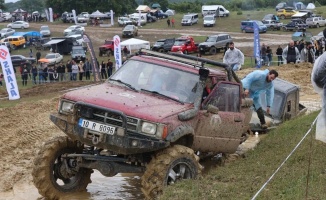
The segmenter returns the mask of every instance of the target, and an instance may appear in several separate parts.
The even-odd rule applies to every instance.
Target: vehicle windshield
[[[175,40],[174,46],[175,45],[177,46],[182,45],[186,43],[186,40]]]
[[[155,46],[159,46],[164,45],[164,41],[158,41],[153,45]]]
[[[182,18],[184,19],[191,19],[193,17],[189,16],[187,16],[187,15]]]
[[[207,37],[206,42],[216,42],[217,38],[218,37]]]
[[[257,25],[259,26],[264,25],[261,21],[256,21]]]
[[[49,30],[49,27],[45,26],[46,27],[41,27],[40,30]]]
[[[131,31],[133,30],[133,26],[129,25],[125,27],[124,30]]]
[[[47,54],[45,58],[50,59],[55,58],[55,54],[48,54],[48,56]]]
[[[84,52],[84,50],[82,49],[73,49],[73,54],[83,54]]]
[[[118,80],[127,85],[131,88],[141,91],[154,92],[185,103],[193,103],[195,99],[196,86],[199,80],[199,75],[188,72],[150,63],[139,61],[133,60],[129,60],[126,64],[119,69],[115,74],[110,77],[109,82],[115,84],[119,84]],[[114,80],[116,81],[110,81],[110,79]]]
[[[0,32],[2,33],[6,33],[7,31],[7,29],[1,29]]]
[[[205,15],[204,20],[214,20],[214,17],[212,16],[206,16]]]

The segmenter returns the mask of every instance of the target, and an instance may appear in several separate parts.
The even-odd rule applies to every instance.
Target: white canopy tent
[[[121,48],[122,50],[124,46],[126,46],[130,52],[131,54],[134,51],[136,51],[140,49],[141,48],[150,49],[150,42],[148,41],[132,38],[127,40],[126,40],[120,43],[121,44]]]
[[[98,10],[89,15],[89,17],[94,18],[108,17],[107,16],[107,15],[103,13],[102,13]]]

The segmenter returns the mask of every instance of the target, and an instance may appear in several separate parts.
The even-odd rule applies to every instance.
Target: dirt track
[[[14,184],[22,182],[31,184],[31,171],[34,157],[40,145],[51,137],[63,134],[49,121],[49,114],[56,111],[57,102],[60,95],[59,91],[67,89],[71,87],[75,87],[80,84],[85,86],[85,82],[72,83],[56,83],[49,85],[40,85],[21,93],[21,98],[25,98],[39,95],[42,96],[47,96],[51,94],[52,98],[37,101],[33,100],[26,101],[16,106],[9,108],[0,108],[0,126],[1,130],[0,151],[1,156],[0,163],[0,192],[7,191],[13,188]],[[309,64],[292,64],[288,65],[283,65],[279,67],[272,67],[278,70],[281,78],[299,85],[302,89],[301,94],[302,97],[312,95],[316,97],[310,83],[310,74],[313,67]],[[97,29],[93,36],[95,41],[103,41],[103,33],[116,33],[119,29],[112,30],[102,29]],[[263,41],[274,41],[275,35],[263,34]],[[255,69],[246,69],[238,72],[239,76],[241,77]],[[160,34],[160,30],[143,30],[148,34]],[[287,42],[290,38],[285,38],[277,41],[283,44]],[[4,88],[0,88],[0,95],[4,95],[6,92]],[[244,37],[243,34],[233,34],[240,39]],[[200,34],[202,30],[195,30],[190,32]],[[67,26],[59,26],[56,28],[60,29]],[[245,43],[240,45],[246,46]]]

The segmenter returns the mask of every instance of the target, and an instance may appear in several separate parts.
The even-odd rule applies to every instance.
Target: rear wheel
[[[315,26],[318,28],[321,26],[318,24]]]
[[[161,48],[157,51],[163,53],[164,51],[165,50]]]
[[[183,53],[187,55],[188,53],[188,51],[186,49]]]
[[[24,29],[26,27],[22,26],[21,29]]]
[[[45,143],[38,153],[34,161],[34,167],[32,171],[33,181],[40,194],[45,197],[51,199],[60,199],[68,193],[73,192],[77,192],[86,190],[87,185],[91,182],[90,178],[92,171],[91,169],[79,168],[76,163],[75,159],[71,159],[63,158],[64,154],[78,153],[82,153],[82,147],[77,146],[77,142],[70,140],[68,137],[62,136],[56,137]]]
[[[192,179],[196,178],[199,173],[201,173],[202,167],[199,163],[199,157],[195,155],[193,150],[187,147],[179,145],[175,145],[160,152],[153,158],[147,166],[146,170],[141,179],[142,186],[142,190],[146,198],[151,199],[155,199],[158,195],[162,193],[163,188],[167,186],[175,183],[184,179]]]
[[[113,52],[110,50],[109,49],[106,53],[109,58],[111,55],[113,55]]]
[[[281,15],[280,17],[281,19],[285,19],[285,15]]]
[[[12,49],[15,49],[13,50],[17,49],[17,46],[16,45],[12,45]]]

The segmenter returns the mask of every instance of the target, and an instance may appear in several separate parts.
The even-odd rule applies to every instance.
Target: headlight
[[[67,113],[71,113],[73,112],[74,104],[75,103],[64,101],[62,101],[60,110],[58,111],[61,113],[65,113],[69,114]]]
[[[157,127],[157,125],[155,124],[150,123],[146,122],[143,122],[141,130],[142,132],[148,134],[155,135]]]

